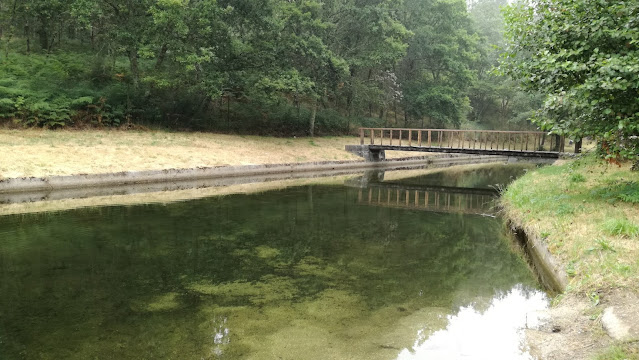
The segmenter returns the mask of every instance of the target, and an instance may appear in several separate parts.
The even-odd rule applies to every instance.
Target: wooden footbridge
[[[359,128],[360,145],[347,145],[346,150],[357,154],[371,161],[383,160],[387,150],[453,153],[543,158],[558,158],[565,150],[565,137],[557,135],[550,135],[544,132],[520,131],[470,130],[440,129],[377,128]],[[575,146],[575,152],[580,152],[581,142],[577,142]]]
[[[368,188],[360,189],[358,195],[358,203],[362,205],[408,209],[412,210],[436,212],[471,214],[489,216],[494,216],[496,211],[493,201],[498,193],[494,190],[444,187],[440,186],[436,187],[414,187],[384,183],[370,184]]]

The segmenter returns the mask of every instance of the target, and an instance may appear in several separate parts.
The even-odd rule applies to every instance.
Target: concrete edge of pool
[[[449,165],[482,163],[508,161],[510,157],[502,156],[456,156],[446,155],[439,157],[411,158],[397,159],[378,162],[352,161],[342,161],[276,164],[210,167],[204,167],[181,169],[171,169],[94,174],[83,174],[64,176],[9,178],[0,180],[0,194],[5,194],[64,189],[74,189],[128,185],[174,182],[204,179],[225,178],[284,174],[329,172],[334,171],[379,169],[398,169],[415,166],[451,164]]]

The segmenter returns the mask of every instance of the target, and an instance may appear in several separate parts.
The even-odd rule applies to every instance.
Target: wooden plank
[[[394,130],[390,129],[390,144],[388,145],[392,146],[393,144],[393,131]]]
[[[419,197],[418,190],[415,190],[415,206],[417,206],[418,208],[419,204]]]
[[[473,133],[473,149],[477,148],[476,147],[476,133]]]
[[[400,128],[399,133],[399,146],[402,146],[402,131]]]
[[[374,145],[375,133],[375,129],[371,129],[371,135],[370,144],[373,145]]]
[[[412,130],[409,130],[408,143],[409,148],[411,145],[412,147]]]
[[[528,150],[529,134],[526,134],[526,143],[525,148],[527,152]]]
[[[418,146],[421,147],[422,145],[422,130],[419,130],[418,133]]]
[[[427,190],[425,193],[425,207],[428,207],[429,203],[429,193]]]
[[[431,147],[431,130],[428,130],[428,147]]]

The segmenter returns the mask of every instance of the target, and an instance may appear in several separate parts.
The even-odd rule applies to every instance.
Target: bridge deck
[[[544,132],[518,131],[468,130],[442,129],[361,128],[359,128],[361,146],[372,152],[378,152],[390,150],[474,154],[489,155],[499,155],[525,157],[556,158],[565,150],[565,137],[554,135],[549,135]],[[575,152],[579,152],[579,148],[575,147]]]

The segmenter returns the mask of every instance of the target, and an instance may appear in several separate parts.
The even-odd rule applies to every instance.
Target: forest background
[[[529,119],[542,104],[543,96],[519,91],[517,83],[495,72],[504,38],[501,8],[508,0],[400,0],[10,0],[0,2],[0,119],[9,126],[72,127],[99,127],[135,125],[157,128],[291,136],[346,134],[361,126],[497,129],[533,129]]]

